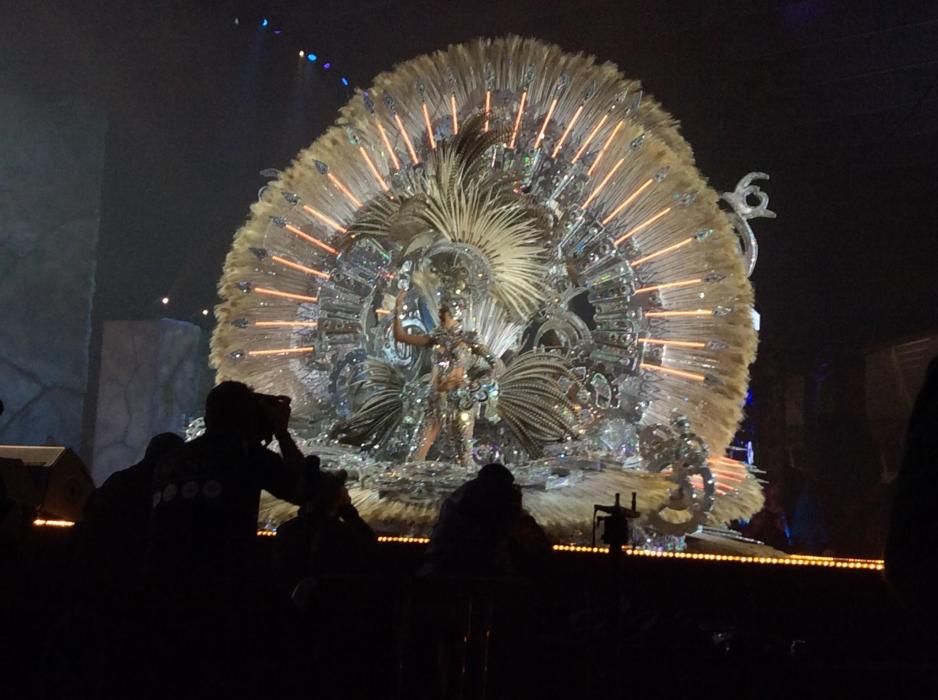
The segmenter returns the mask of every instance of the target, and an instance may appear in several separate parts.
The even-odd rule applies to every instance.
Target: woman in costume
[[[439,309],[440,324],[428,334],[407,334],[401,323],[401,304],[407,292],[402,290],[397,297],[393,325],[394,338],[398,342],[417,347],[429,347],[432,354],[432,365],[428,403],[416,444],[411,454],[412,460],[423,461],[441,432],[450,444],[457,462],[464,467],[472,466],[471,445],[475,419],[475,403],[470,392],[470,381],[467,371],[473,362],[470,354],[481,358],[489,365],[488,372],[494,370],[497,361],[473,333],[465,333],[462,329],[462,310],[460,302],[448,299],[444,300]]]

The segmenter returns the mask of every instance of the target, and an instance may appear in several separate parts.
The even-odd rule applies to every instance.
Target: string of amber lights
[[[880,571],[884,570],[884,560],[841,557],[830,557],[794,554],[783,557],[739,555],[647,550],[628,548],[623,548],[623,555],[650,558],[764,565],[795,566]],[[608,555],[608,549],[603,547],[567,544],[553,545],[553,551],[558,552],[601,555]],[[376,537],[379,543],[420,545],[429,544],[429,538],[412,536],[389,536],[384,535]],[[36,518],[32,525],[39,527],[70,528],[75,525],[74,521]],[[256,531],[259,537],[276,537],[276,530],[260,529]]]
[[[70,528],[74,526],[75,522],[67,520],[35,518],[33,522],[34,526],[42,527],[65,528]]]
[[[795,555],[782,557],[756,556],[649,550],[623,548],[623,553],[628,556],[668,559],[785,566],[809,566],[829,568],[856,569],[882,571],[884,567],[883,560]],[[553,545],[553,551],[608,555],[608,548],[568,544]],[[378,536],[378,543],[387,543],[423,545],[429,543],[429,538],[423,537],[393,536]]]
[[[808,557],[795,555],[783,557],[761,556],[751,556],[687,552],[647,550],[624,548],[623,553],[629,556],[670,559],[767,565],[792,566],[809,566],[829,568],[875,570],[881,572],[884,568],[884,562],[880,560],[826,557]],[[572,545],[553,545],[554,551],[598,554],[608,554],[608,549],[599,547]]]

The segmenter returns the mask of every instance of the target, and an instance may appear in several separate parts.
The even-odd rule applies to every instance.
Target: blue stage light
[[[345,86],[347,87],[349,84],[349,82],[347,78],[343,77],[341,79],[341,83]]]
[[[331,68],[331,63],[328,62],[323,65],[323,69],[327,70]]]
[[[262,27],[266,28],[269,24],[269,20],[266,17],[262,19],[261,23],[261,27]]]
[[[306,58],[307,61],[311,62],[311,63],[316,61],[318,57],[317,56],[316,54],[312,53],[307,53]]]

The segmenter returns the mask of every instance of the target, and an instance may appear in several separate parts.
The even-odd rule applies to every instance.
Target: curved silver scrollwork
[[[733,192],[724,192],[720,197],[733,209],[729,215],[738,238],[742,255],[746,263],[747,277],[752,275],[758,256],[758,243],[752,230],[748,223],[748,219],[759,218],[776,218],[776,213],[768,209],[769,197],[758,185],[753,184],[753,180],[770,180],[770,175],[760,172],[750,172],[739,180]],[[755,205],[749,202],[750,197],[756,197]]]

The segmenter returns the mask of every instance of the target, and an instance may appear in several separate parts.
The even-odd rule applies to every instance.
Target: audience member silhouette
[[[765,503],[762,509],[752,517],[742,531],[745,536],[761,541],[770,546],[786,552],[790,546],[790,532],[782,502],[780,488],[774,484],[768,484],[765,489]]]
[[[938,522],[935,518],[934,483],[938,468],[938,357],[929,364],[923,386],[917,398],[908,424],[900,469],[897,477],[889,532],[886,545],[885,560],[887,577],[909,604],[924,614],[923,619],[936,620],[938,613],[935,592],[938,588]]]
[[[501,464],[493,463],[484,466],[475,478],[465,483],[444,501],[438,519],[431,532],[431,540],[427,548],[425,573],[486,575],[502,575],[530,573],[538,560],[551,551],[547,537],[531,516],[523,510],[520,490],[514,483],[514,478],[510,471]]]
[[[251,668],[261,641],[267,637],[272,623],[266,577],[260,576],[257,528],[261,489],[281,499],[297,502],[303,457],[287,430],[290,412],[289,399],[258,394],[241,382],[221,382],[207,395],[205,409],[205,434],[187,443],[156,465],[151,496],[150,537],[147,562],[153,643],[147,662],[155,675],[148,679],[156,697],[205,695],[234,697],[258,694],[259,675]],[[282,456],[266,447],[275,436]]]
[[[235,583],[247,573],[255,546],[260,492],[263,488],[280,499],[296,502],[303,457],[287,430],[290,414],[289,399],[257,394],[243,383],[227,381],[216,386],[207,396],[205,410],[205,434],[188,443],[157,465],[151,495],[153,507],[150,526],[149,566],[157,578],[172,580],[181,577],[225,579]],[[277,439],[283,457],[265,447],[272,437]]]
[[[297,516],[281,525],[277,532],[277,545],[282,577],[290,590],[303,579],[310,576],[367,574],[376,571],[377,539],[371,528],[364,522],[351,502],[345,483],[348,475],[345,471],[330,472],[320,470],[318,456],[306,457],[306,472],[301,506]]]
[[[151,438],[142,460],[136,464],[113,474],[90,497],[85,509],[84,519],[80,525],[80,540],[77,550],[76,561],[84,575],[99,580],[119,581],[140,573],[146,551],[152,501],[152,484],[156,464],[172,452],[184,446],[184,439],[173,433],[163,433]]]
[[[22,527],[21,517],[17,505],[8,495],[3,476],[2,470],[0,470],[0,564],[6,564],[14,561]]]

